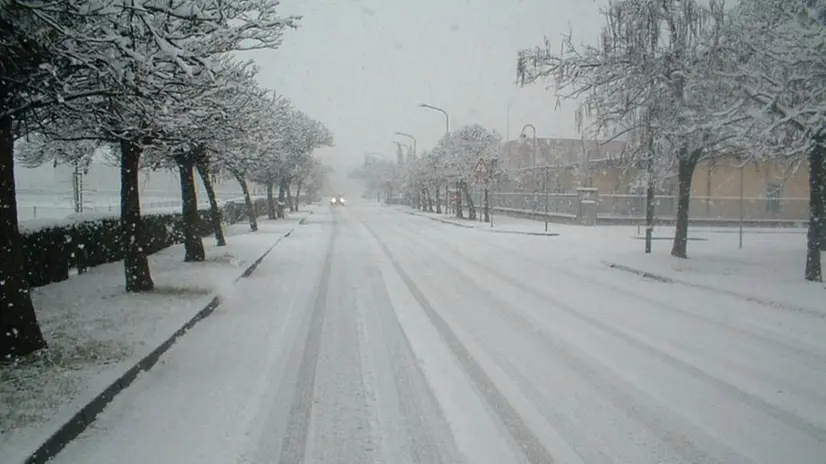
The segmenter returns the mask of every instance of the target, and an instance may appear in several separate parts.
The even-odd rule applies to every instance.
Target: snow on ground
[[[19,230],[24,233],[51,227],[56,227],[90,221],[120,217],[119,206],[88,209],[80,213],[74,213],[70,207],[57,206],[52,209],[48,209],[49,213],[26,218],[23,211],[18,211],[20,217]],[[176,214],[181,212],[180,201],[164,201],[142,206],[142,214]],[[246,200],[242,197],[229,197],[228,199],[219,201],[219,205],[231,202],[242,203]],[[198,205],[199,209],[206,209],[210,206],[208,202],[200,202]],[[253,201],[267,197],[257,196],[251,196]]]
[[[50,348],[16,366],[0,368],[0,462],[19,462],[86,403],[126,370],[160,344],[205,306],[216,293],[226,299],[233,291],[233,281],[284,234],[296,227],[299,220],[311,213],[312,206],[281,221],[259,221],[259,232],[250,233],[246,224],[233,225],[226,229],[228,246],[217,248],[212,237],[203,238],[208,260],[200,263],[183,263],[183,245],[176,245],[150,256],[150,265],[156,289],[148,294],[126,294],[123,289],[123,263],[119,262],[101,265],[65,281],[33,289],[32,296],[40,323]]]
[[[18,217],[21,223],[55,220],[76,216],[87,216],[93,218],[118,216],[120,208],[120,199],[117,192],[84,192],[83,213],[75,213],[73,203],[71,191],[66,192],[38,191],[26,190],[18,193],[17,199]],[[144,213],[180,212],[181,204],[180,193],[176,192],[162,193],[141,194],[141,208]],[[236,194],[231,194],[223,192],[215,192],[219,203],[230,201],[243,202],[243,197]],[[198,194],[199,207],[209,207],[206,194]]]
[[[678,282],[735,294],[750,298],[754,301],[789,309],[826,314],[826,307],[823,303],[824,285],[804,281],[806,228],[745,228],[743,234],[743,249],[739,248],[739,232],[737,228],[706,227],[693,227],[689,228],[688,259],[673,258],[670,253],[674,231],[674,226],[656,226],[651,255],[644,254],[644,227],[632,226],[585,226],[549,223],[548,232],[561,235],[547,243],[539,252],[548,252],[548,259],[559,260],[562,252],[564,259],[608,265],[618,265],[632,270],[664,277]],[[477,221],[462,220],[442,214],[414,212],[417,214],[483,231],[504,231],[515,233],[543,234],[544,222],[500,215],[494,216],[494,225]]]
[[[559,237],[495,234],[442,224],[385,207],[353,204],[345,208],[322,208],[290,237],[290,246],[264,262],[253,277],[242,281],[217,312],[186,335],[102,413],[97,422],[55,458],[54,463],[338,463],[342,462],[589,463],[822,463],[826,450],[826,321],[812,313],[788,311],[701,288],[652,281],[606,267],[603,259],[642,250],[630,228],[553,227]]]

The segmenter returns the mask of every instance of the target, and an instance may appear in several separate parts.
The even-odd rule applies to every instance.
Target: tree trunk
[[[198,232],[199,218],[197,204],[197,193],[195,187],[194,173],[193,171],[195,162],[188,156],[181,156],[176,159],[179,168],[182,204],[182,221],[185,251],[184,262],[199,262],[205,260],[205,252],[202,240]]]
[[[697,164],[697,156],[693,153],[689,154],[683,151],[684,156],[679,159],[678,164],[678,191],[676,221],[676,230],[672,248],[671,255],[680,258],[687,258],[687,249],[690,201],[691,187],[693,175]]]
[[[821,196],[820,195],[821,203],[821,207],[824,215],[826,215],[826,154],[821,156],[820,188]],[[826,251],[826,223],[822,222],[826,220],[826,219],[822,219],[820,226],[820,251]],[[826,149],[821,143],[821,153]],[[826,144],[826,140],[824,140],[823,144]]]
[[[653,166],[649,160],[648,165],[647,179],[646,186],[645,219],[646,223],[645,234],[645,253],[649,255],[652,251],[652,243],[654,227],[655,209],[655,186],[653,176]]]
[[[456,207],[456,217],[460,219],[464,219],[462,200],[462,191],[461,189],[462,181],[457,181],[456,184],[455,207]]]
[[[289,208],[290,213],[291,212],[295,212],[295,207],[292,196],[291,189],[291,182],[287,182],[286,187],[286,202]]]
[[[435,190],[435,195],[436,213],[441,214],[442,212],[441,206],[440,189],[440,185],[437,184]]]
[[[121,156],[121,243],[125,256],[124,263],[126,286],[127,292],[140,292],[152,290],[154,286],[151,276],[146,253],[143,248],[145,241],[140,209],[139,186],[139,165],[142,149],[135,141],[123,140],[120,142]]]
[[[245,199],[246,209],[251,231],[258,231],[257,216],[257,212],[251,198],[247,182],[244,177],[234,172],[233,174],[240,185]]]
[[[210,217],[216,241],[216,245],[220,247],[226,245],[226,242],[222,227],[221,214],[218,204],[208,166],[207,161],[200,161],[196,163],[196,167],[204,185],[210,204]]]
[[[807,281],[822,282],[821,257],[821,238],[823,234],[824,220],[826,220],[823,201],[824,189],[825,191],[824,178],[826,174],[824,167],[824,153],[826,147],[818,143],[809,153],[810,173],[810,203],[809,208],[810,214],[807,238],[807,247],[805,277]]]
[[[39,326],[29,292],[27,269],[27,261],[18,225],[14,172],[13,131],[11,118],[0,118],[0,208],[2,212],[0,216],[0,362],[28,354],[47,346]]]
[[[288,187],[286,181],[282,179],[279,183],[279,191],[277,209],[277,217],[280,219],[285,217],[285,213],[284,209],[286,198],[286,191]]]
[[[474,220],[477,218],[475,206],[473,202],[472,198],[470,194],[468,185],[466,181],[462,181],[461,185],[462,187],[462,192],[464,193],[465,197],[468,207],[468,212],[469,212],[468,216],[470,220]]]
[[[300,203],[300,198],[301,190],[303,182],[299,180],[296,185],[296,194],[294,204],[295,202],[295,207],[294,211],[299,211]]]
[[[432,197],[430,189],[429,188],[424,191],[426,192],[427,208],[428,212],[432,213],[434,212],[433,203],[433,197]]]
[[[273,193],[274,186],[272,181],[268,181],[266,185],[267,191],[267,207],[268,211],[267,213],[268,219],[272,220],[276,219],[276,207],[274,198]]]

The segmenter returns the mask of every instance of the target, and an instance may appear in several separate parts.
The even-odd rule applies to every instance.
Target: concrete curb
[[[424,215],[413,212],[408,211],[404,211],[404,213],[413,216],[426,218],[434,221],[459,227],[470,229],[475,229],[475,227],[446,220],[442,220],[442,219]]]
[[[607,266],[613,269],[616,269],[631,273],[642,277],[665,283],[675,283],[673,279],[644,271],[639,270],[626,266],[614,263],[608,262],[604,262]]]
[[[683,280],[679,280],[647,272],[611,262],[603,261],[604,264],[611,268],[620,270],[638,275],[642,277],[665,283],[671,283],[707,291],[736,298],[771,308],[786,311],[794,312],[804,314],[810,317],[821,319],[826,319],[826,313],[795,305],[782,303],[748,295],[707,285],[688,282]]]
[[[64,447],[78,436],[95,421],[97,415],[122,391],[134,382],[140,372],[148,370],[154,366],[160,357],[170,349],[180,337],[184,335],[199,322],[212,314],[221,303],[219,296],[214,296],[209,303],[165,341],[139,361],[88,403],[44,442],[34,453],[25,460],[25,464],[42,464],[58,454]],[[243,278],[249,277],[274,248],[284,239],[290,236],[295,229],[293,228],[282,236],[257,259],[237,278],[233,281],[234,285]]]
[[[407,214],[414,216],[426,218],[442,223],[464,228],[480,230],[484,232],[521,235],[540,236],[558,236],[561,234],[556,233],[517,231],[496,229],[476,227],[434,217],[407,211],[403,211]]]
[[[518,231],[508,230],[486,229],[479,229],[485,232],[493,233],[510,234],[518,235],[539,236],[553,237],[560,236],[560,233],[544,232],[538,232]]]

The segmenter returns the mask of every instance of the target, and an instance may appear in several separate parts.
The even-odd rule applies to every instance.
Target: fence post
[[[545,165],[544,186],[545,205],[544,224],[544,229],[546,233],[548,232],[549,212],[549,198],[548,193],[549,195],[548,189],[549,185],[549,166]]]
[[[743,247],[743,233],[744,211],[744,167],[741,163],[739,175],[740,174],[739,182],[740,181],[739,189],[740,199],[739,211],[740,215],[739,222],[739,248],[742,249]]]

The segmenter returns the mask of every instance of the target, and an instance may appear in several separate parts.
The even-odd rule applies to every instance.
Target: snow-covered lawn
[[[643,240],[636,240],[634,246],[617,247],[606,254],[605,261],[669,278],[678,284],[699,286],[725,293],[740,295],[753,301],[788,309],[814,313],[826,318],[826,292],[823,284],[807,282],[803,279],[804,273],[806,237],[805,229],[787,230],[769,230],[761,229],[744,231],[743,248],[739,248],[737,230],[697,229],[689,233],[691,237],[706,240],[689,242],[688,249],[689,259],[680,259],[670,256],[671,240],[654,242],[652,255],[642,253]],[[663,228],[656,235],[673,236],[673,228]]]
[[[173,246],[151,256],[149,260],[156,289],[147,294],[128,294],[124,291],[122,262],[106,264],[65,281],[33,289],[32,294],[40,323],[50,347],[15,366],[0,366],[0,462],[18,462],[23,460],[85,404],[187,322],[217,295],[223,298],[232,292],[234,282],[247,267],[312,211],[310,206],[303,212],[290,214],[288,220],[272,221],[261,220],[258,233],[249,233],[248,224],[238,224],[227,228],[228,246],[216,248],[212,237],[204,238],[208,260],[200,263],[183,263],[183,245]]]
[[[560,237],[547,237],[544,246],[537,248],[537,253],[553,260],[568,259],[605,266],[617,264],[617,272],[622,272],[620,267],[669,279],[676,284],[697,286],[744,297],[753,301],[786,309],[826,315],[824,285],[804,281],[803,274],[805,260],[806,228],[745,228],[743,234],[743,248],[739,248],[739,233],[737,228],[690,227],[689,232],[688,259],[680,259],[670,256],[674,226],[659,226],[655,228],[652,254],[644,254],[644,228],[633,226],[584,226],[550,223],[548,233],[558,233]],[[544,233],[544,222],[498,215],[494,216],[494,226],[477,221],[463,220],[443,214],[413,212],[418,214],[470,228],[513,232]],[[395,207],[410,212],[409,208]]]

